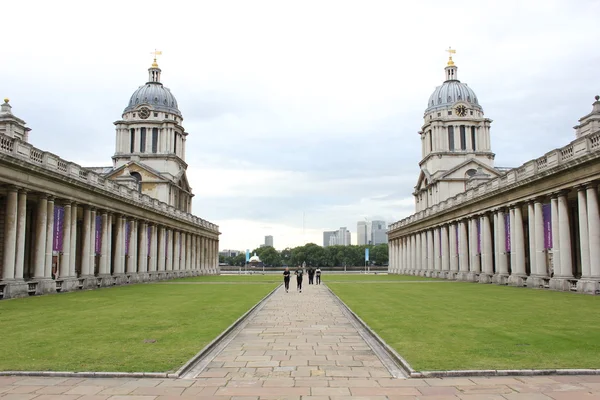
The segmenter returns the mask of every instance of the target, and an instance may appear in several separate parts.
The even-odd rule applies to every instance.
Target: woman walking
[[[321,281],[321,269],[318,267],[315,272],[316,278],[316,284],[319,285],[320,285]]]
[[[303,272],[302,268],[299,266],[295,272],[295,274],[297,278],[297,289],[300,293],[302,292],[302,288]]]
[[[286,294],[289,290],[290,274],[290,273],[289,269],[290,268],[286,267],[283,273],[284,279],[284,283]]]

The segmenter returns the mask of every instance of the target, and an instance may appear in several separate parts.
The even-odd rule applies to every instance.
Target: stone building
[[[514,169],[494,168],[490,137],[490,120],[483,117],[483,110],[473,90],[457,80],[457,70],[451,58],[446,69],[446,81],[434,91],[427,106],[422,130],[423,158],[415,193],[416,213],[390,225],[388,233],[390,265],[389,272],[485,283],[493,283],[600,294],[600,223],[598,199],[598,184],[600,177],[600,97],[596,96],[592,111],[580,119],[575,129],[575,139],[564,147],[553,150]]]
[[[174,96],[160,82],[161,71],[154,60],[147,83],[135,91],[116,126],[116,146],[112,167],[86,168],[34,147],[29,142],[30,130],[23,120],[14,115],[8,99],[0,106],[0,236],[0,298],[11,298],[37,294],[69,291],[203,274],[218,274],[218,226],[191,214],[192,191],[186,178],[185,143],[187,134],[181,124],[183,120]]]

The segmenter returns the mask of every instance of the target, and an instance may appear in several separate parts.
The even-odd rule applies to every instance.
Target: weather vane
[[[157,60],[157,56],[162,55],[162,51],[155,50],[149,54],[154,54],[154,61],[151,67],[158,68]]]
[[[449,66],[453,66],[454,64],[453,60],[452,59],[452,55],[455,54],[456,54],[456,50],[450,47],[446,50],[449,54],[449,59],[447,65]]]

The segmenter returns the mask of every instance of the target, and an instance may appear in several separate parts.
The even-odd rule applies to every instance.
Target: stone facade
[[[139,159],[131,159],[123,164],[118,144],[114,168],[86,168],[34,147],[28,143],[30,129],[25,126],[25,122],[13,115],[9,102],[6,98],[0,112],[0,298],[12,298],[38,294],[69,291],[206,274],[218,274],[218,226],[191,214],[191,191],[185,179],[183,128],[177,128],[182,134],[166,136],[180,142],[179,152],[175,155],[161,155],[173,162],[163,164],[175,172],[158,171]],[[140,179],[133,176],[136,171],[153,171],[164,186],[181,189],[182,196],[162,196],[151,190],[140,190]],[[135,105],[135,110],[149,105]]]
[[[576,128],[576,139],[562,148],[553,150],[516,168],[501,172],[495,177],[488,174],[484,179],[471,181],[463,191],[423,208],[417,207],[416,213],[389,226],[389,272],[485,283],[492,283],[600,294],[600,222],[598,198],[598,185],[600,178],[600,97],[596,96],[592,112],[581,118]]]

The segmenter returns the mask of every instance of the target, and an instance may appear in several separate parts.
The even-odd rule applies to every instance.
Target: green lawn
[[[409,362],[415,370],[560,368],[600,368],[600,297],[587,295],[468,283],[421,283],[405,284],[333,283],[328,286],[358,315],[392,347]]]
[[[323,270],[322,277],[322,282],[357,281],[365,282],[366,281],[413,281],[440,280],[438,279],[414,276],[378,274],[370,274],[350,273],[346,274],[340,273],[330,273]],[[283,281],[282,271],[278,273],[243,275],[196,276],[198,277],[181,278],[172,280],[176,282],[236,282],[241,283],[272,282],[279,283]],[[308,277],[306,273],[303,280],[308,281]],[[295,270],[291,270],[292,278],[295,278],[293,274]]]
[[[2,329],[2,356],[0,360],[0,370],[106,371],[123,372],[163,372],[176,370],[272,290],[276,285],[271,283],[246,285],[232,284],[210,285],[190,285],[150,284],[126,286],[97,290],[0,301],[0,318]],[[157,340],[153,343],[144,343],[145,339]]]
[[[330,274],[322,273],[322,283],[337,282],[353,282],[394,281],[392,282],[401,281],[431,281],[440,280],[440,279],[421,277],[420,276],[400,275],[390,274],[390,275],[378,273],[377,275],[373,274],[359,274],[355,273],[349,274],[336,274],[332,273]]]

